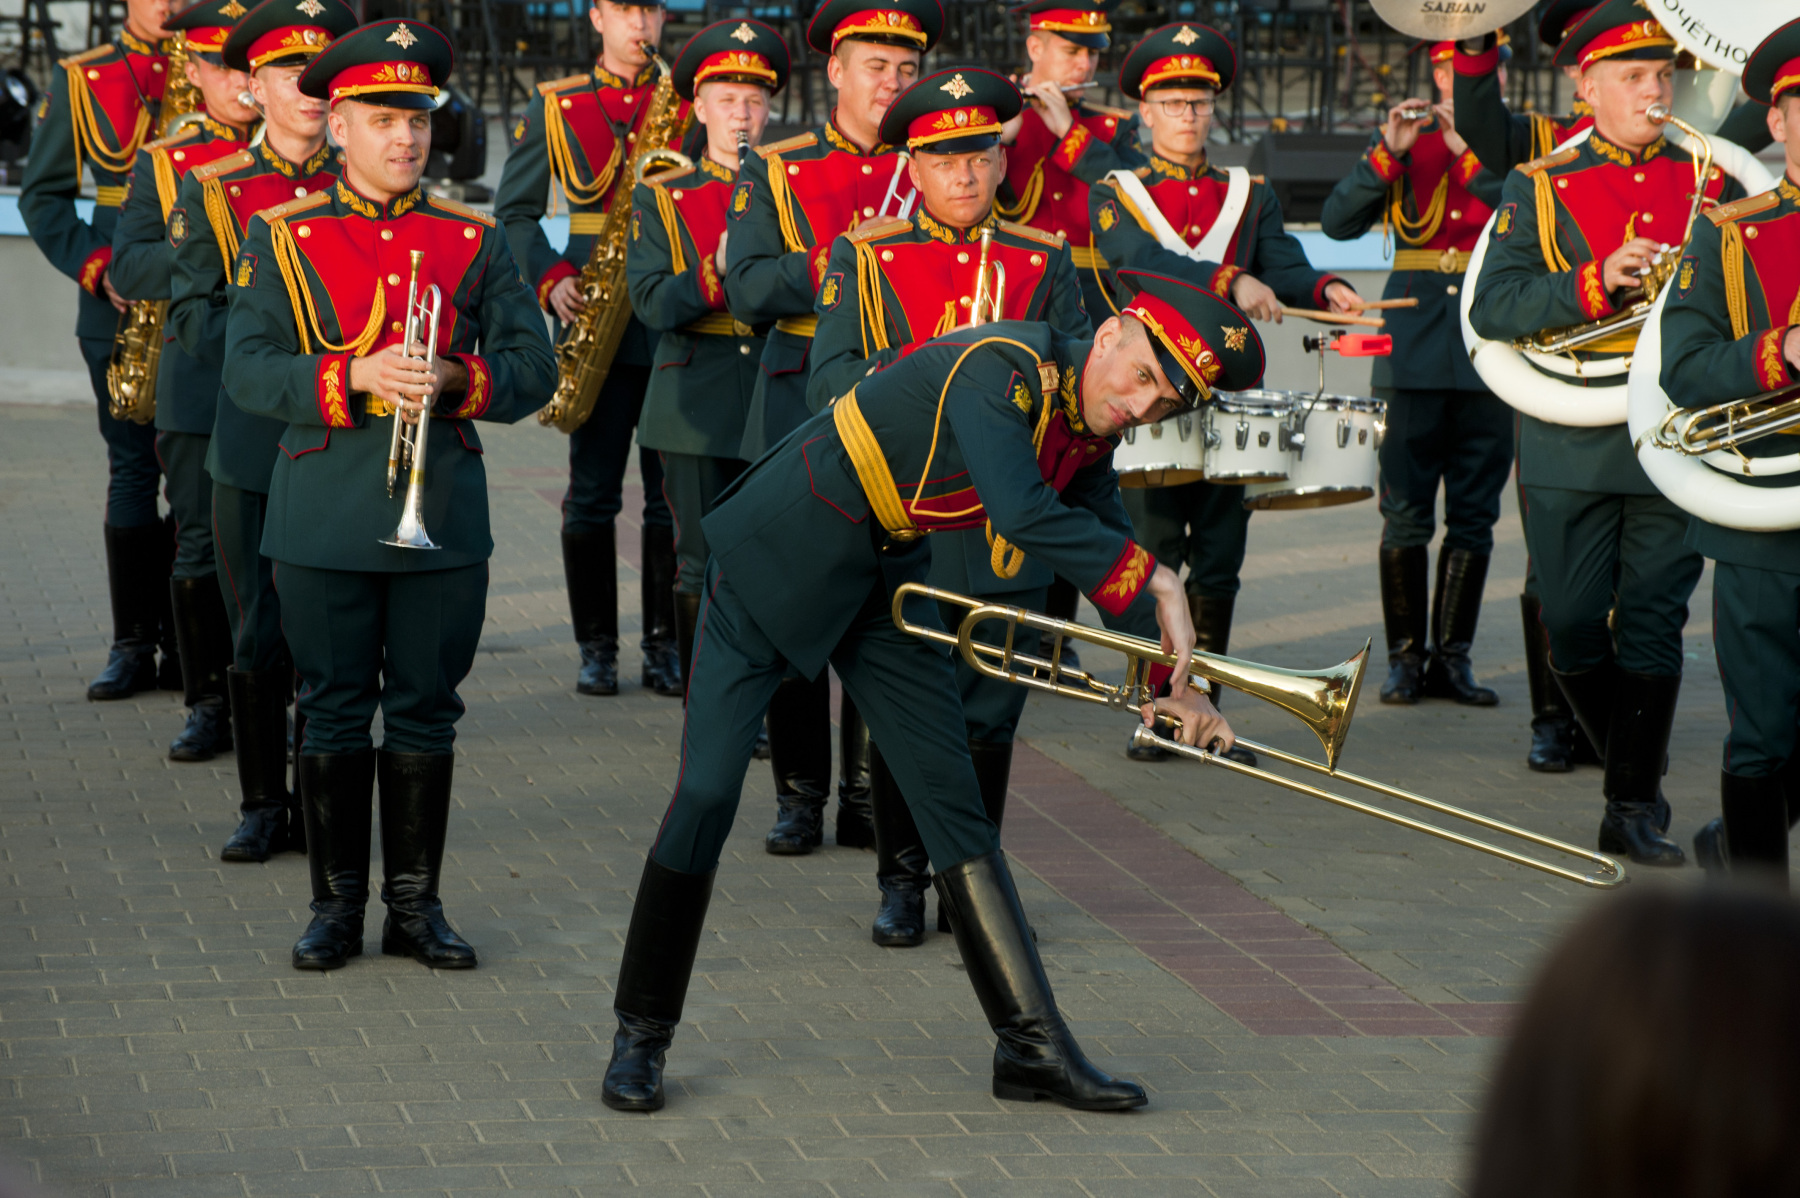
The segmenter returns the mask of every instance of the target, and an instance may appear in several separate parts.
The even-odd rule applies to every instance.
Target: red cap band
[[[1096,34],[1109,34],[1112,28],[1106,14],[1101,11],[1074,9],[1052,9],[1031,13],[1029,17],[1029,29],[1057,33]]]
[[[220,53],[232,30],[230,26],[205,26],[184,30],[183,35],[187,50],[191,53]]]
[[[852,13],[839,23],[833,31],[831,43],[834,51],[839,42],[845,38],[866,37],[890,37],[915,42],[922,50],[929,39],[917,19],[905,12],[892,9],[871,9]]]
[[[1146,92],[1155,87],[1177,81],[1188,80],[1217,88],[1220,83],[1220,74],[1210,59],[1200,55],[1178,55],[1156,60],[1145,70],[1138,85],[1141,92]]]
[[[908,126],[907,148],[915,149],[924,145],[951,139],[986,134],[999,135],[1002,127],[995,109],[978,104],[937,111],[918,118]]]
[[[696,89],[702,82],[723,77],[736,80],[760,83],[773,88],[778,84],[778,75],[766,56],[748,50],[726,50],[706,56],[695,72],[693,85]]]
[[[332,37],[328,30],[318,27],[296,25],[277,28],[255,39],[249,47],[246,55],[251,71],[278,59],[300,56],[312,57],[320,53],[330,45]]]
[[[1222,374],[1223,366],[1213,350],[1176,308],[1147,292],[1139,292],[1120,312],[1138,319],[1146,328],[1177,360],[1187,374],[1199,387],[1203,399],[1210,396],[1212,383]],[[1227,330],[1227,337],[1237,334],[1239,330]],[[1247,328],[1241,331],[1245,338],[1249,336]]]
[[[1583,48],[1579,57],[1579,69],[1585,71],[1594,63],[1607,58],[1645,48],[1662,47],[1674,48],[1675,41],[1656,20],[1647,18],[1609,29],[1600,34]]]
[[[404,62],[383,62],[356,65],[342,72],[332,80],[329,90],[329,101],[334,105],[342,99],[370,93],[407,92],[435,95],[440,89],[431,79],[429,68],[422,63]]]
[[[1770,87],[1770,103],[1779,101],[1784,91],[1800,86],[1800,57],[1787,61],[1776,73],[1774,81]]]

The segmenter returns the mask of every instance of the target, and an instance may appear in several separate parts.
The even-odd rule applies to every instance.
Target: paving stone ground
[[[599,1195],[630,1189],[669,1194],[1407,1196],[1457,1193],[1472,1124],[1506,1016],[1548,943],[1601,895],[1201,765],[1128,763],[1120,717],[1078,703],[1034,697],[1024,725],[1006,836],[1058,996],[1089,1053],[1151,1090],[1147,1111],[1107,1116],[995,1101],[987,1083],[991,1039],[946,936],[909,951],[870,944],[873,855],[830,847],[805,859],[764,855],[770,775],[755,765],[720,874],[685,1019],[669,1061],[670,1106],[655,1117],[615,1115],[597,1101],[611,1030],[610,991],[642,856],[672,788],[680,707],[636,686],[637,650],[625,650],[626,691],[615,699],[578,698],[556,533],[565,441],[533,424],[485,431],[497,540],[483,647],[468,681],[444,891],[449,914],[482,954],[478,971],[446,974],[375,954],[326,976],[294,972],[287,953],[308,912],[305,860],[226,866],[215,855],[234,824],[234,762],[177,766],[163,754],[181,719],[175,694],[89,705],[83,686],[105,659],[108,604],[100,544],[101,452],[91,407],[8,406],[0,452],[0,849],[0,1154],[47,1195],[141,1198],[381,1193]],[[1527,710],[1516,596],[1525,561],[1509,498],[1477,648],[1478,669],[1503,695],[1498,710],[1383,708],[1365,693],[1344,765],[1583,843],[1598,821],[1598,771],[1548,778],[1524,770]],[[1380,518],[1370,503],[1325,512],[1257,515],[1233,652],[1276,665],[1323,666],[1380,634],[1373,558]],[[1704,617],[1689,626],[1690,667],[1667,785],[1683,841],[1712,810],[1722,709]],[[1246,734],[1309,752],[1309,733],[1237,696],[1225,708]],[[635,573],[620,566],[628,640],[636,641]],[[1637,884],[1694,883],[1693,868]]]

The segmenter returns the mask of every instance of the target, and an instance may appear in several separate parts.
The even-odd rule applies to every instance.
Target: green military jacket
[[[768,333],[740,456],[752,461],[808,418],[806,394],[811,368],[815,303],[834,238],[884,211],[892,215],[913,191],[895,147],[882,145],[867,153],[830,122],[819,128],[770,145],[758,146],[743,168],[731,201],[725,285],[730,312],[739,320],[760,328],[775,321]]]
[[[1694,164],[1687,152],[1660,139],[1638,154],[1608,142],[1595,131],[1582,145],[1563,150],[1514,170],[1506,180],[1471,311],[1471,324],[1484,339],[1506,342],[1547,329],[1586,324],[1614,313],[1627,298],[1607,293],[1602,276],[1603,260],[1637,233],[1680,241],[1691,204]],[[1625,424],[1582,428],[1520,416],[1519,478],[1526,485],[1603,493],[1649,495],[1658,493],[1635,458]],[[1738,183],[1715,168],[1706,193],[1715,201],[1743,195]],[[1636,337],[1629,335],[1578,353],[1585,360],[1628,352]],[[1623,375],[1596,385],[1624,385]],[[1553,214],[1549,224],[1540,223],[1540,211]]]
[[[178,188],[191,170],[242,150],[246,138],[228,125],[206,118],[144,147],[138,154],[115,229],[110,274],[115,290],[132,301],[168,300],[171,294],[173,257],[192,229],[189,214],[178,206]],[[165,344],[160,357],[156,390],[155,426],[160,430],[210,435],[214,424],[219,381],[217,355],[211,363],[187,352],[164,321]]]
[[[708,543],[721,570],[784,658],[805,676],[814,677],[872,595],[926,576],[935,535],[907,539],[915,529],[930,532],[990,527],[1004,543],[1072,581],[1094,601],[1109,626],[1147,637],[1158,636],[1148,583],[1156,562],[1133,538],[1112,465],[1112,442],[1089,434],[1081,418],[1083,371],[1091,342],[1066,337],[1045,324],[1000,322],[935,338],[866,380],[830,409],[810,419],[739,478],[704,522]],[[921,605],[914,618],[936,623],[935,605]]]
[[[494,211],[504,229],[520,271],[547,313],[551,289],[564,278],[577,278],[588,260],[598,230],[623,172],[630,172],[638,154],[652,147],[636,145],[637,133],[648,107],[657,76],[651,65],[629,82],[596,65],[590,72],[539,84],[540,102],[527,108],[514,125],[513,140],[495,196]],[[628,325],[614,360],[619,364],[648,366],[653,360],[655,337],[635,318]],[[553,179],[568,201],[570,236],[562,253],[552,247],[540,221],[550,208]],[[629,185],[620,198],[629,198]]]
[[[271,483],[261,552],[273,560],[318,568],[386,572],[446,569],[484,561],[491,553],[486,482],[474,420],[515,422],[546,404],[555,383],[555,364],[543,322],[491,217],[415,190],[381,205],[362,196],[340,178],[330,188],[267,210],[253,218],[235,263],[223,382],[234,402],[248,411],[287,422]],[[441,395],[429,426],[423,516],[437,551],[399,549],[378,542],[393,533],[401,513],[405,473],[393,499],[386,494],[386,475],[393,417],[369,411],[375,401],[348,388],[350,360],[401,341],[410,276],[409,252],[423,251],[419,291],[436,284],[443,294],[437,353],[462,362],[470,380],[464,393]]]
[[[54,267],[80,284],[76,335],[85,338],[112,339],[120,318],[105,294],[103,282],[112,254],[113,234],[129,173],[142,146],[151,139],[163,92],[167,52],[123,31],[116,40],[58,62],[64,76],[51,82],[40,105],[19,195],[20,212],[32,239]],[[85,169],[96,184],[97,198],[91,219],[83,222],[75,207]]]
[[[968,322],[983,228],[992,230],[988,261],[1003,271],[1002,316],[1008,321],[1042,321],[1069,337],[1086,340],[1094,335],[1065,240],[994,216],[966,232],[943,224],[921,207],[909,221],[895,221],[834,242],[818,306],[819,322],[807,402],[818,412],[865,377],[888,366],[915,345]],[[963,593],[981,595],[1012,593],[1049,586],[1052,579],[1044,563],[1031,559],[1010,578],[993,569],[991,547],[983,529],[943,533],[933,547],[930,584]]]
[[[185,352],[218,372],[224,363],[231,267],[252,217],[259,211],[328,188],[337,178],[338,153],[326,143],[304,163],[290,163],[263,142],[193,170],[182,181],[176,205],[187,234],[175,247],[170,269],[171,301],[167,329]],[[212,479],[236,489],[267,494],[286,422],[246,411],[231,401],[221,386],[205,464]]]
[[[1662,318],[1662,385],[1672,399],[1685,407],[1703,407],[1791,386],[1800,377],[1785,357],[1784,344],[1800,289],[1800,187],[1784,176],[1775,190],[1714,209],[1698,226],[1678,271]],[[1689,525],[1688,544],[1708,558],[1788,573],[1800,573],[1800,530],[1758,533],[1720,527],[1695,517]],[[1742,451],[1751,457],[1794,453],[1794,438],[1775,436],[1748,443]],[[1739,481],[1784,488],[1792,485],[1791,477]]]
[[[1372,385],[1378,388],[1485,391],[1463,345],[1459,312],[1467,260],[1498,200],[1501,180],[1483,170],[1471,150],[1453,154],[1436,119],[1422,129],[1412,152],[1397,157],[1390,152],[1381,133],[1375,134],[1365,155],[1328,196],[1322,214],[1322,231],[1336,240],[1355,240],[1379,223],[1398,251],[1383,293],[1384,299],[1417,298],[1418,307],[1384,312],[1395,352],[1373,360]]]
[[[721,458],[738,458],[751,399],[759,374],[764,340],[727,311],[723,283],[713,259],[726,225],[726,212],[736,175],[703,155],[690,172],[676,169],[649,177],[634,188],[631,233],[626,262],[631,305],[645,325],[661,335],[637,431],[639,445],[662,451]]]
[[[1342,278],[1312,268],[1299,241],[1285,231],[1279,202],[1267,181],[1254,177],[1247,203],[1221,263],[1202,263],[1162,247],[1145,217],[1109,178],[1090,189],[1090,222],[1098,248],[1112,272],[1127,269],[1148,271],[1195,282],[1226,298],[1237,275],[1248,272],[1271,288],[1285,304],[1324,309],[1326,287]],[[1197,246],[1222,211],[1229,180],[1225,171],[1204,161],[1192,171],[1153,154],[1135,172],[1173,229],[1191,246]]]

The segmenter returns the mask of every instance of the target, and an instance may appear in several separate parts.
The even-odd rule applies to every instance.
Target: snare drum
[[[1114,450],[1113,460],[1121,488],[1143,488],[1171,486],[1200,480],[1203,476],[1202,430],[1199,413],[1182,412],[1156,423],[1125,429],[1120,443]]]
[[[1248,390],[1237,392],[1217,392],[1203,411],[1205,426],[1203,470],[1206,481],[1229,485],[1278,482],[1289,478],[1291,463],[1283,432],[1301,393],[1266,390]]]
[[[1288,424],[1292,458],[1287,480],[1247,487],[1244,503],[1251,509],[1293,509],[1327,507],[1368,499],[1374,495],[1378,478],[1378,449],[1384,433],[1385,402],[1372,399],[1329,395],[1297,403]]]

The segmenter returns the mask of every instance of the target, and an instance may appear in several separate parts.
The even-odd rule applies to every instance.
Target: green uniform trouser
[[[713,509],[719,496],[749,465],[743,460],[659,451],[663,469],[664,494],[673,521],[674,543],[678,568],[675,589],[679,594],[702,594],[709,552],[701,522]]]
[[[986,816],[967,744],[963,714],[955,698],[952,666],[943,651],[895,627],[885,584],[876,583],[828,661],[866,721],[912,813],[932,866],[938,871],[999,848],[998,830]],[[714,562],[709,570],[694,647],[676,790],[650,852],[659,865],[684,873],[705,873],[716,867],[735,818],[755,738],[773,693],[792,670]],[[917,608],[914,618],[924,618],[929,608]]]
[[[191,579],[211,575],[216,569],[212,528],[212,481],[204,466],[211,437],[207,435],[158,430],[155,437],[156,456],[165,478],[165,495],[176,523],[176,553],[172,573],[174,579]]]
[[[1796,725],[1800,723],[1800,575],[1716,561],[1713,588],[1715,650],[1729,717],[1729,729],[1724,742],[1723,770],[1738,776],[1761,777],[1775,775],[1796,752]]]
[[[269,496],[214,481],[212,503],[214,543],[219,580],[234,641],[234,667],[243,672],[261,672],[291,665],[281,627],[281,605],[273,584],[273,563],[259,552]]]
[[[1437,497],[1441,485],[1444,495],[1444,548],[1488,555],[1493,551],[1493,526],[1499,517],[1501,496],[1513,461],[1513,410],[1487,391],[1394,389],[1380,388],[1376,393],[1387,401],[1385,432],[1379,451],[1380,475],[1379,505],[1384,519],[1382,548],[1395,549],[1430,545],[1435,533]]]
[[[106,374],[113,346],[111,339],[81,337],[77,341],[97,403],[99,430],[107,446],[108,480],[105,508],[105,524],[118,528],[142,527],[159,521],[156,492],[160,470],[156,449],[157,430],[152,425],[114,419],[110,413]]]
[[[1159,563],[1178,569],[1184,563],[1188,571],[1185,583],[1188,592],[1208,598],[1232,598],[1237,594],[1247,546],[1247,529],[1251,513],[1243,506],[1244,487],[1198,482],[1166,487],[1124,489],[1121,494],[1138,542],[1153,554]]]
[[[991,742],[1012,743],[1029,694],[1027,687],[982,675],[972,668],[958,652],[954,660],[956,684],[968,737]],[[1040,587],[1021,592],[982,597],[995,602],[1042,612],[1047,601],[1047,588]],[[975,641],[998,646],[1004,646],[1008,626],[999,620],[987,620],[976,626],[974,636]],[[968,611],[966,607],[940,603],[940,615],[947,629],[954,632]],[[1026,645],[1022,634],[1016,634],[1015,645]]]
[[[1535,568],[1554,668],[1568,674],[1596,668],[1615,655],[1620,668],[1643,674],[1668,676],[1681,673],[1683,663],[1682,632],[1688,616],[1688,602],[1704,566],[1704,558],[1683,545],[1689,517],[1660,495],[1625,495],[1525,486],[1526,533]],[[1609,611],[1616,613],[1616,632],[1608,628]]]
[[[453,750],[455,723],[465,708],[455,690],[472,666],[485,613],[488,567],[485,561],[450,569],[413,572],[364,572],[321,569],[277,561],[273,572],[284,615],[282,623],[300,681],[298,707],[306,722],[304,754],[346,754],[373,748],[371,725],[378,706],[384,722],[384,750],[397,753],[446,754]]]

